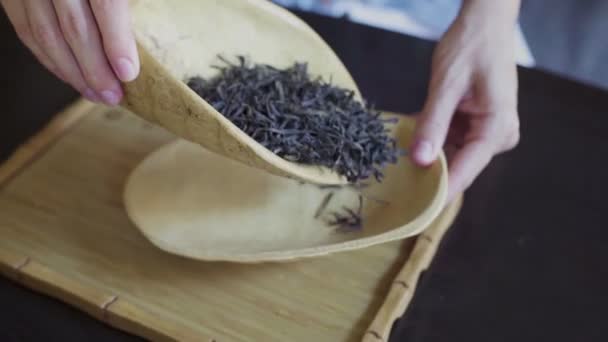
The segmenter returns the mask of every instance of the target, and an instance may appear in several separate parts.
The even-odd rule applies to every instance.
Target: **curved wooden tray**
[[[132,225],[124,212],[121,195],[126,176],[145,155],[175,137],[126,112],[79,101],[55,118],[47,127],[19,149],[0,168],[0,256],[0,273],[35,290],[60,299],[113,326],[152,340],[237,341],[386,341],[393,323],[404,311],[413,295],[419,275],[430,263],[440,240],[460,209],[461,199],[446,209],[430,228],[416,238],[392,242],[359,250],[285,264],[242,265],[198,262],[167,254],[152,246]]]

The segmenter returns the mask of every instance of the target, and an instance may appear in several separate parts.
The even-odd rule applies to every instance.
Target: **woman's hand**
[[[89,100],[115,105],[121,101],[123,94],[121,83],[133,80],[139,74],[139,61],[134,37],[131,29],[128,0],[0,0],[1,5],[5,10],[20,39],[28,47],[41,63],[58,77],[69,84]]]
[[[510,0],[493,1],[477,0],[465,0],[459,16],[438,44],[434,53],[428,99],[418,119],[412,153],[413,161],[424,166],[433,163],[443,147],[449,161],[449,201],[468,188],[495,155],[514,148],[519,140],[519,122],[517,110],[517,76],[514,46],[514,29],[520,1]]]

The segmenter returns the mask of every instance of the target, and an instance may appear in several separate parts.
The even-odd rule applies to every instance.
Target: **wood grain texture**
[[[113,295],[109,294],[101,289],[97,288],[93,282],[89,283],[80,279],[68,277],[38,262],[28,258],[23,266],[18,269],[18,281],[29,288],[33,288],[40,292],[55,298],[60,298],[65,302],[80,309],[98,319],[103,319],[106,307],[117,298]]]
[[[190,341],[213,342],[217,340],[201,332],[201,331],[172,320],[165,320],[162,312],[153,312],[134,305],[130,302],[125,300],[117,300],[107,308],[105,319],[110,325],[153,341]]]
[[[358,341],[362,338],[378,312],[388,305],[386,299],[401,268],[405,266],[416,239],[397,241],[360,250],[285,264],[244,265],[193,261],[165,253],[151,245],[131,224],[124,211],[121,195],[126,175],[151,151],[173,139],[173,135],[149,124],[125,111],[101,107],[93,107],[79,103],[57,118],[56,122],[78,117],[77,123],[57,129],[52,125],[32,141],[53,141],[42,150],[26,146],[0,170],[6,175],[0,189],[0,269],[2,273],[38,291],[60,299],[118,328],[155,340],[242,341],[254,340],[273,341]],[[441,230],[430,230],[429,234],[440,234]],[[441,237],[433,235],[432,239],[438,241]],[[422,254],[434,252],[426,249]]]

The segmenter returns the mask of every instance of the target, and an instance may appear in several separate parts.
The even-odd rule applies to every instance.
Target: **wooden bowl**
[[[193,259],[240,262],[284,261],[356,249],[407,237],[420,233],[435,219],[444,206],[447,190],[447,166],[443,155],[429,168],[422,169],[416,166],[405,156],[400,158],[397,164],[388,166],[385,170],[386,178],[380,183],[372,181],[361,192],[351,188],[327,189],[278,176],[208,151],[193,143],[180,139],[161,148],[146,158],[131,174],[126,185],[124,198],[128,215],[142,233],[155,245],[165,251]],[[344,213],[343,206],[357,212],[361,194],[363,200],[362,205],[363,226],[359,229],[337,229],[326,222],[332,219],[332,212]],[[400,120],[392,133],[402,148],[408,148],[415,122],[409,117],[398,116]],[[316,213],[331,191],[333,195],[322,213]]]

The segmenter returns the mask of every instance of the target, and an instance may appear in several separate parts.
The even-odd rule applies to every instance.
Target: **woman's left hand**
[[[438,44],[434,53],[428,99],[417,121],[412,157],[415,163],[425,166],[435,161],[441,149],[445,150],[449,164],[449,202],[459,193],[465,191],[488,164],[495,155],[513,149],[519,142],[519,122],[517,108],[517,74],[514,51],[515,38],[514,25],[518,10],[518,1],[487,1],[465,0],[461,13]]]

